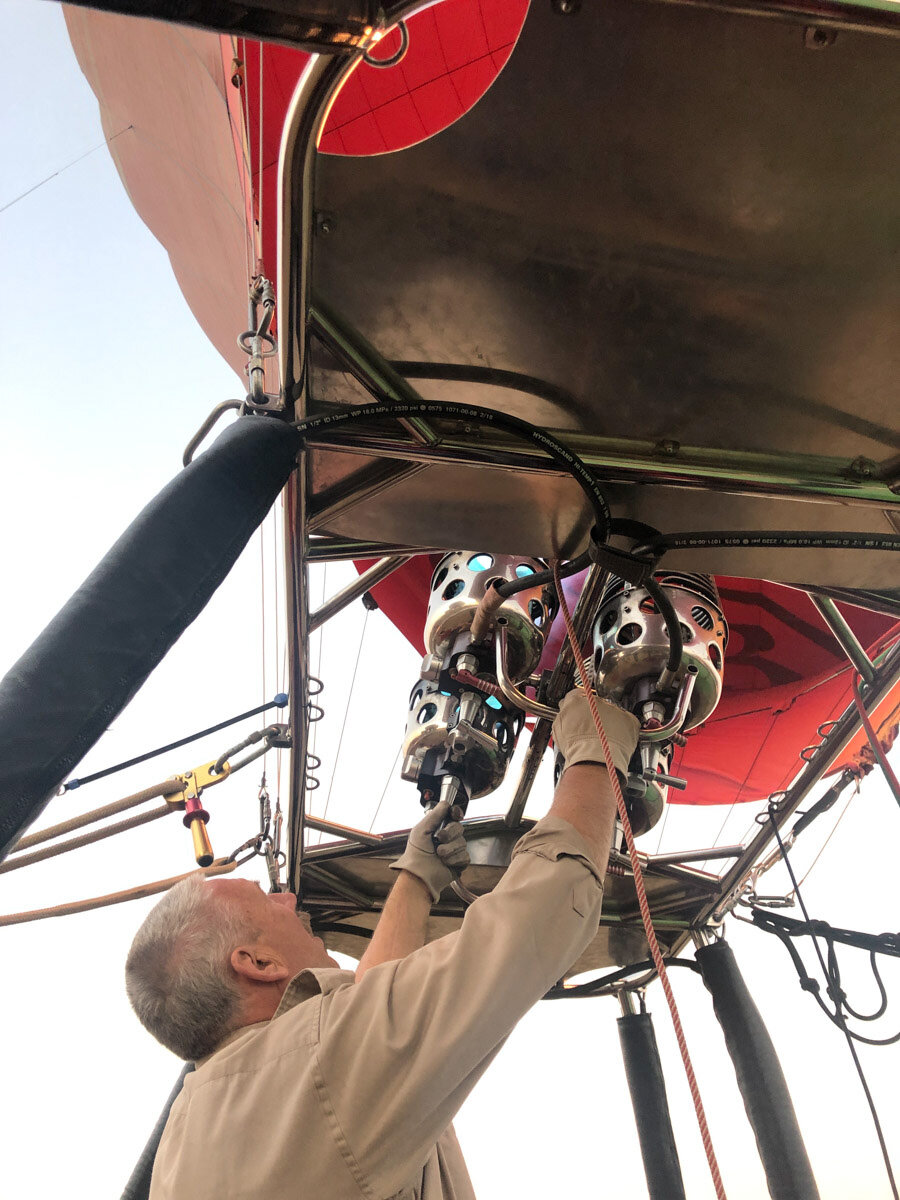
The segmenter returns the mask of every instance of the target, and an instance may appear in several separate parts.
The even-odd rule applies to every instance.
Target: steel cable
[[[611,782],[631,861],[640,912],[652,959],[665,994],[687,1078],[714,1187],[718,1200],[727,1200],[703,1105],[677,1007],[653,925],[645,889],[642,870],[617,772],[611,765],[607,774]],[[557,569],[557,564],[554,560],[555,582],[571,648],[583,680],[588,680],[586,664],[574,628]],[[607,764],[612,764],[613,759],[608,739],[601,720],[595,694],[590,687],[586,687],[585,692]]]

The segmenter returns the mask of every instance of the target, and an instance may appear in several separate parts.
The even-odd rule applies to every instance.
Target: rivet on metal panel
[[[551,6],[554,12],[563,15],[573,15],[579,11],[581,6],[581,0],[552,0]]]
[[[335,219],[333,214],[322,211],[317,211],[315,217],[315,225],[316,233],[323,236],[326,236],[332,233],[335,227]]]
[[[804,30],[804,45],[807,50],[822,50],[832,45],[837,37],[837,30],[816,26],[807,26]]]

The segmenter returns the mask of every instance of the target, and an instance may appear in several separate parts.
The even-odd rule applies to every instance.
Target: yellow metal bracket
[[[200,797],[204,790],[221,782],[230,776],[232,768],[229,762],[213,760],[173,778],[181,785],[181,789],[166,796],[166,801],[171,807],[185,810],[183,822],[191,831],[196,862],[202,867],[209,866],[215,859],[206,826],[210,815],[203,807]]]

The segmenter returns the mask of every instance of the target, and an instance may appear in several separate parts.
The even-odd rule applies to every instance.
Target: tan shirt
[[[357,984],[352,973],[332,968],[303,970],[290,983],[273,1020],[240,1029],[190,1075],[172,1109],[155,1161],[150,1200],[432,1200],[475,1200],[451,1121],[517,1021],[564,973],[583,951],[598,927],[603,885],[585,842],[568,822],[548,816],[518,842],[510,867],[494,891],[470,906],[460,929],[399,960],[371,968]]]

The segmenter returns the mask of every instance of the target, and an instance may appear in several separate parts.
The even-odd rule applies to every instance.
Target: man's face
[[[309,967],[335,967],[339,965],[327,954],[323,941],[309,933],[306,920],[296,913],[296,895],[288,892],[266,894],[258,884],[247,880],[212,880],[204,885],[213,891],[217,903],[227,904],[241,915],[250,927],[258,931],[256,942],[258,946],[274,952],[290,970],[291,975]]]

